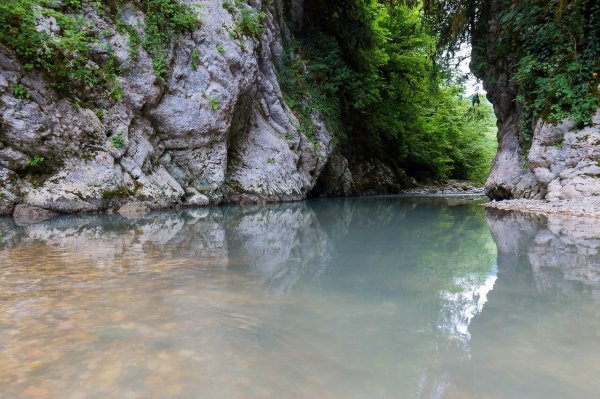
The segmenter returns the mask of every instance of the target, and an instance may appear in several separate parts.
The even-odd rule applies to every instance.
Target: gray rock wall
[[[582,129],[575,128],[571,122],[567,121],[555,126],[540,121],[534,128],[531,149],[526,149],[520,137],[519,122],[521,111],[516,99],[517,95],[517,86],[512,78],[510,65],[514,61],[509,54],[499,54],[496,49],[502,40],[501,28],[499,17],[502,0],[492,0],[484,2],[483,19],[487,22],[473,34],[473,57],[472,68],[483,81],[488,97],[494,106],[498,122],[498,151],[485,186],[486,195],[496,200],[519,198],[556,200],[595,196],[600,196],[600,110],[595,114],[593,126]]]
[[[555,126],[548,124],[539,123],[535,130],[534,140],[529,153],[529,166],[539,183],[544,188],[547,200],[567,200],[586,197],[600,196],[600,110],[598,110],[593,119],[594,126],[577,129],[569,120]]]
[[[300,131],[298,121],[283,100],[276,74],[276,64],[282,62],[284,37],[288,34],[281,1],[251,1],[251,5],[267,13],[260,38],[233,39],[228,32],[235,24],[234,16],[224,9],[221,0],[204,0],[198,13],[202,22],[198,30],[177,40],[169,50],[167,75],[163,82],[154,75],[150,56],[140,47],[137,61],[130,60],[128,34],[120,34],[114,23],[89,8],[84,16],[102,32],[111,32],[107,42],[127,71],[118,80],[125,93],[121,101],[111,101],[101,93],[82,93],[82,97],[106,108],[104,116],[100,118],[84,101],[59,96],[38,73],[25,71],[11,50],[0,46],[0,214],[10,214],[16,204],[20,203],[65,213],[96,211],[116,207],[135,198],[154,208],[178,205],[200,205],[208,203],[290,201],[304,198],[313,187],[332,150],[332,138],[319,115],[313,117],[317,130],[316,140],[310,140]],[[123,20],[134,27],[145,18],[132,1],[124,7]],[[26,86],[31,99],[18,99],[10,88],[16,84]],[[45,160],[32,177],[31,161],[41,156]],[[191,68],[192,51],[201,54],[197,68]],[[296,1],[294,8],[295,18],[301,18],[302,4]],[[114,146],[114,137],[123,137],[123,146]]]

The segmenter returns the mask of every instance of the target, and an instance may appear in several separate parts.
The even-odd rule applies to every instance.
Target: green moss
[[[111,201],[123,199],[130,197],[134,195],[133,191],[126,187],[122,186],[115,189],[109,190],[102,190],[101,195],[102,200],[107,201]]]
[[[122,149],[125,145],[125,141],[123,135],[119,133],[111,137],[110,140],[111,146],[112,146],[117,149]]]
[[[112,89],[111,92],[111,96],[114,100],[118,102],[122,100],[124,96],[124,91],[122,87],[118,84],[115,84]]]
[[[94,110],[94,114],[99,118],[97,119],[103,120],[104,116],[105,116],[106,112],[104,109],[100,108],[95,108]]]
[[[213,111],[216,111],[220,109],[221,107],[221,106],[216,96],[214,95],[209,95],[208,98],[210,106]]]
[[[26,100],[30,99],[30,95],[27,89],[27,88],[20,84],[15,84],[11,86],[12,93],[17,97],[17,98],[22,100]]]
[[[197,49],[193,49],[190,54],[190,65],[193,71],[196,71],[198,68],[200,61],[200,54],[198,50]]]
[[[29,161],[29,166],[33,168],[37,168],[41,166],[44,163],[45,159],[46,158],[39,156],[37,156],[35,157]]]

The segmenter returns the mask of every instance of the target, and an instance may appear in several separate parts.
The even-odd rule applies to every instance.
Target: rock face
[[[510,54],[499,54],[496,49],[502,40],[501,28],[499,18],[502,1],[492,0],[484,3],[483,17],[487,22],[484,29],[476,30],[473,36],[473,60],[471,67],[484,83],[484,87],[494,107],[498,122],[498,151],[489,177],[485,186],[486,194],[493,199],[500,200],[517,198],[559,200],[595,196],[600,196],[600,109],[593,118],[593,126],[578,130],[570,121],[564,121],[556,126],[539,121],[533,130],[531,148],[527,150],[520,139],[519,124],[521,110],[516,100],[518,90],[511,74],[510,66],[513,61]]]
[[[567,200],[585,197],[600,196],[600,110],[598,110],[593,119],[594,126],[576,129],[570,121],[566,121],[556,126],[540,123],[535,130],[534,140],[529,153],[529,165],[539,183],[546,189],[546,199],[551,201],[558,200]]]
[[[372,159],[365,161],[351,162],[343,156],[338,154],[333,154],[329,159],[312,192],[311,196],[355,196],[385,194],[399,194],[402,190],[417,186],[416,180],[408,176],[403,169],[395,169],[378,159]]]
[[[308,140],[299,128],[299,123],[283,100],[276,74],[276,66],[283,58],[283,38],[287,35],[282,1],[251,1],[250,5],[265,12],[264,27],[259,38],[233,39],[229,33],[236,23],[235,16],[225,10],[221,0],[206,0],[198,11],[202,24],[196,31],[179,39],[170,47],[167,61],[168,71],[164,81],[154,76],[151,58],[141,46],[135,63],[130,57],[128,33],[120,33],[115,24],[91,8],[86,10],[84,17],[101,31],[111,33],[106,40],[126,72],[118,79],[124,93],[121,101],[111,101],[94,97],[96,93],[85,94],[107,106],[102,113],[95,112],[73,98],[66,98],[55,92],[39,74],[25,71],[11,50],[0,46],[0,214],[10,214],[19,203],[63,213],[72,213],[117,208],[127,202],[142,201],[151,207],[230,202],[270,202],[302,199],[312,189],[332,150],[332,138],[319,115],[312,116],[316,127],[316,140]],[[145,15],[131,2],[124,5],[123,20],[131,26],[138,26]],[[30,95],[27,99],[20,98],[10,89],[17,84],[24,86]],[[301,20],[302,2],[294,2],[294,17]],[[192,54],[201,54],[196,66],[191,62]]]

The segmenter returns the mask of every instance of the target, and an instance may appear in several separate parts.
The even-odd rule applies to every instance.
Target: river
[[[317,399],[340,398],[507,398],[593,398],[600,388],[600,222],[582,218],[534,217],[521,214],[486,211],[478,201],[455,199],[416,199],[392,197],[331,199],[265,206],[231,206],[150,213],[137,218],[109,215],[62,216],[31,225],[16,226],[11,218],[0,219],[0,398],[304,398]]]

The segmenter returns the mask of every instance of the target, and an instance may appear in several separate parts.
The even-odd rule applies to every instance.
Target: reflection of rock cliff
[[[57,248],[54,264],[58,266],[91,266],[110,274],[138,272],[150,272],[164,268],[188,267],[191,258],[195,267],[225,267],[230,266],[246,268],[266,281],[270,292],[286,292],[303,274],[314,278],[325,268],[332,251],[329,238],[320,227],[315,214],[305,203],[266,207],[218,208],[149,214],[141,218],[133,219],[107,215],[60,217],[24,227],[15,226],[7,219],[0,220],[4,243],[0,250],[0,262],[8,264],[17,247],[30,248],[40,245]],[[77,260],[72,257],[73,250],[77,252]]]
[[[594,296],[600,298],[600,226],[592,219],[577,217],[565,217],[553,216],[537,218],[520,213],[511,213],[489,210],[487,216],[488,224],[498,247],[501,265],[503,258],[513,258],[516,263],[517,258],[526,257],[533,271],[538,289],[544,289],[554,287],[558,288],[566,294],[578,290],[580,284],[592,290]]]

